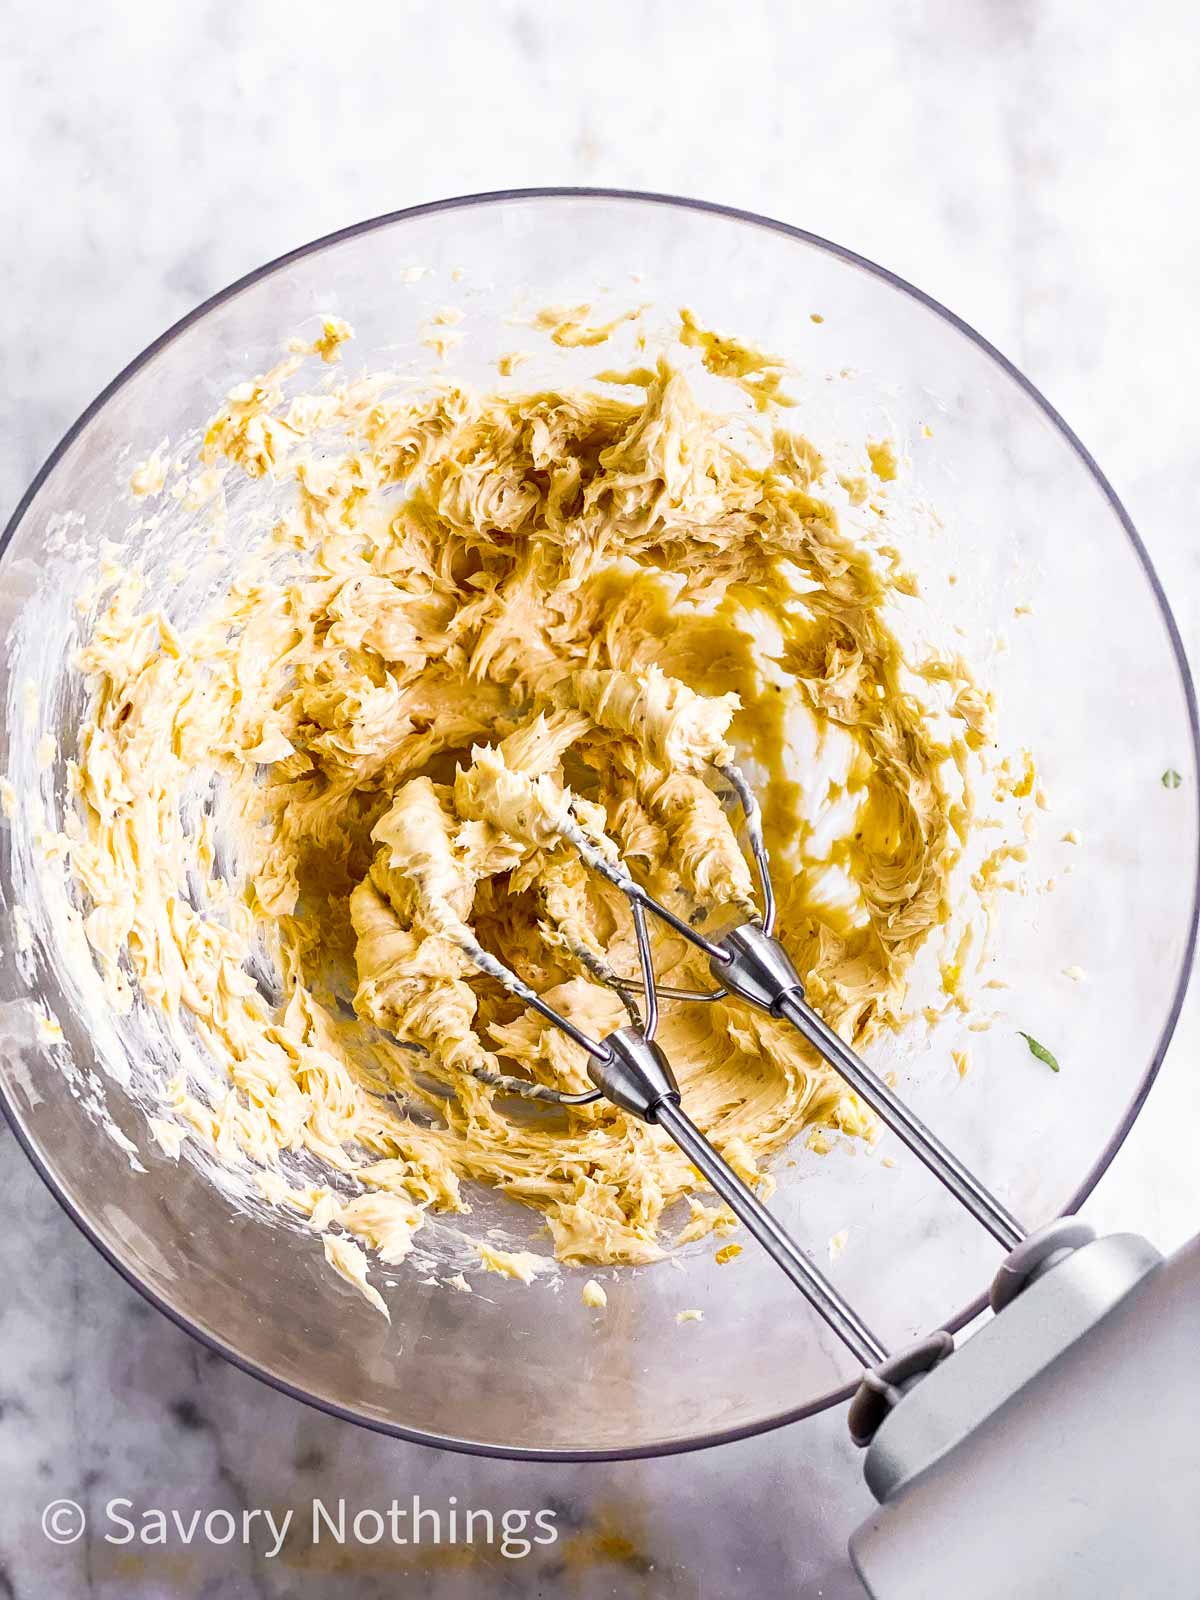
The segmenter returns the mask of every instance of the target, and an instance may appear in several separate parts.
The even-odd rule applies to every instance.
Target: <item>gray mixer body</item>
[[[877,1425],[865,1460],[866,1479],[881,1504],[851,1538],[851,1556],[873,1600],[1189,1600],[1200,1594],[1200,1237],[1167,1261],[1136,1235],[1115,1235],[1085,1244],[1051,1262],[955,1353],[916,1381]]]

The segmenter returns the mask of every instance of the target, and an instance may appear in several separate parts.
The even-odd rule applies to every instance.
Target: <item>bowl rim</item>
[[[865,256],[798,226],[722,203],[661,192],[602,187],[538,186],[460,195],[394,210],[330,232],[270,260],[198,303],[135,356],[78,416],[40,467],[0,534],[0,560],[40,490],[77,437],[142,367],[212,310],[291,264],[348,240],[421,216],[529,201],[620,201],[708,214],[774,232],[828,254],[902,292],[955,329],[987,357],[1025,394],[1071,449],[1091,477],[1124,532],[1153,595],[1173,654],[1187,710],[1193,769],[1200,772],[1200,720],[1195,689],[1182,639],[1161,582],[1129,514],[1090,452],[1052,404],[1021,370],[973,327],[923,290]],[[436,1434],[375,1417],[305,1389],[247,1357],[168,1303],[115,1253],[63,1189],[24,1125],[19,1109],[0,1080],[0,1106],[21,1147],[66,1214],[124,1280],[181,1329],[234,1366],[292,1398],[332,1416],[408,1442],[489,1458],[540,1461],[624,1461],[685,1453],[756,1436],[843,1404],[856,1392],[853,1384],[745,1424],[692,1437],[605,1448],[515,1447]],[[1127,1136],[1156,1079],[1179,1018],[1190,977],[1200,917],[1200,831],[1196,829],[1191,904],[1184,949],[1168,1012],[1141,1080],[1109,1140],[1062,1213],[1072,1215],[1090,1195]],[[955,1334],[986,1307],[984,1293],[941,1326]]]

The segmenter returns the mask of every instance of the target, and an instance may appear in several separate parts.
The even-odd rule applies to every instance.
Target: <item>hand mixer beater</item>
[[[626,897],[631,909],[641,972],[639,980],[620,977],[595,956],[575,950],[592,975],[620,992],[632,1017],[629,1024],[597,1040],[587,1034],[475,941],[463,944],[474,963],[569,1037],[586,1052],[593,1090],[573,1094],[499,1074],[486,1074],[486,1080],[509,1093],[568,1106],[585,1104],[604,1096],[632,1114],[662,1128],[866,1368],[874,1368],[887,1359],[886,1347],[806,1256],[754,1192],[702,1134],[684,1110],[671,1064],[655,1040],[661,1001],[710,1003],[730,995],[794,1026],[1000,1243],[1010,1250],[1026,1239],[1026,1230],[808,1004],[802,981],[786,950],[774,935],[775,899],[760,807],[746,776],[731,762],[714,769],[727,797],[741,805],[747,844],[757,870],[761,915],[746,917],[714,939],[656,898],[633,876],[608,838],[582,826],[566,796],[556,796],[547,808],[551,830]],[[690,990],[660,985],[656,979],[647,920],[652,915],[705,955],[716,983],[715,988]],[[947,1335],[921,1344],[921,1360],[932,1362],[949,1343]]]

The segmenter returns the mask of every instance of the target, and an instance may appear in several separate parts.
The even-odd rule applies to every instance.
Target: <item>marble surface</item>
[[[1200,124],[1192,7],[954,0],[817,8],[767,0],[739,5],[618,0],[594,8],[464,0],[457,4],[135,4],[16,0],[0,57],[0,317],[0,510],[5,516],[65,426],[132,354],[205,295],[280,251],[359,218],[448,194],[545,183],[602,184],[692,193],[786,218],[887,264],[955,309],[1026,369],[1092,447],[1143,532],[1194,656],[1200,643],[1200,549],[1193,535],[1200,465],[1190,384],[1200,362],[1200,211],[1189,203]],[[4,1129],[0,1144],[0,1597],[123,1600],[492,1595],[621,1596],[856,1595],[843,1540],[870,1505],[840,1416],[823,1416],[774,1435],[690,1457],[619,1465],[542,1466],[456,1458],[374,1436],[308,1411],[212,1357],[141,1302],[74,1232]],[[46,1502],[68,1496],[94,1515],[114,1494],[162,1508],[307,1508],[314,1496],[370,1507],[416,1491],[427,1504],[555,1507],[564,1537],[525,1559],[361,1545],[315,1548],[298,1534],[272,1559],[268,1540],[123,1549],[92,1538],[56,1547],[38,1529]],[[1144,1114],[1087,1208],[1099,1225],[1131,1225],[1169,1247],[1195,1232],[1198,1002],[1191,1002]]]

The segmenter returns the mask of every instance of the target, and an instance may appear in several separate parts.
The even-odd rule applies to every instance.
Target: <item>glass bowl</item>
[[[1030,848],[1029,891],[1000,906],[990,956],[996,1017],[988,1032],[914,1031],[871,1052],[923,1116],[1030,1227],[1079,1205],[1111,1158],[1148,1091],[1179,1010],[1195,932],[1198,851],[1196,714],[1183,652],[1162,592],[1127,516],[1085,449],[1031,384],[967,326],[911,286],[844,250],[781,223],[696,202],[602,191],[530,191],[453,200],[369,221],[287,255],[206,302],[138,357],[75,424],[36,479],[5,532],[1,558],[6,687],[2,760],[17,797],[3,831],[0,1098],[25,1149],[68,1212],[128,1280],[179,1324],[234,1362],[299,1398],[369,1426],[433,1444],[512,1456],[617,1457],[693,1448],[772,1427],[842,1399],[855,1377],[852,1361],[768,1261],[750,1246],[726,1268],[701,1244],[656,1267],[607,1273],[609,1309],[600,1319],[582,1305],[577,1269],[525,1286],[488,1276],[467,1296],[402,1272],[388,1293],[391,1326],[327,1269],[317,1241],[163,1151],[146,1135],[146,1084],[171,1063],[140,1060],[65,956],[74,934],[65,897],[35,870],[37,826],[60,824],[82,692],[71,658],[81,625],[74,602],[109,540],[156,572],[187,534],[177,503],[158,526],[131,530],[130,470],[161,442],[185,449],[233,383],[270,366],[287,339],[338,313],[356,328],[343,371],[430,367],[421,327],[447,301],[466,311],[453,375],[494,384],[498,356],[530,341],[513,317],[547,304],[692,308],[703,322],[784,355],[795,366],[796,419],[819,447],[888,436],[910,460],[898,542],[922,577],[927,607],[955,628],[995,689],[1004,739],[1035,751],[1051,805]],[[967,1319],[996,1264],[995,1246],[888,1137],[872,1150],[843,1141],[825,1155],[799,1144],[777,1160],[774,1208],[852,1301],[890,1344]],[[590,376],[597,354],[542,342],[514,386]],[[498,1201],[477,1216],[536,1236],[538,1220]],[[176,614],[195,613],[208,578],[178,583]],[[1040,1037],[1061,1061],[1057,1074],[1028,1051],[1019,1028]],[[973,1068],[960,1078],[949,1051],[966,1043]],[[37,761],[46,731],[60,742],[54,762]],[[676,1325],[677,1310],[703,1307],[704,1321]],[[47,1010],[62,1022],[62,1042],[46,1037]]]

